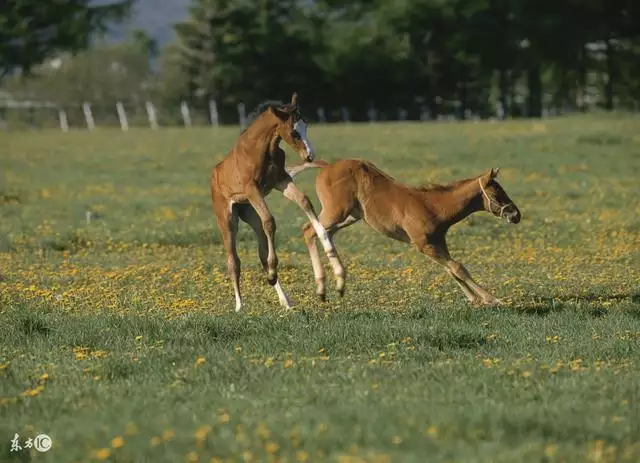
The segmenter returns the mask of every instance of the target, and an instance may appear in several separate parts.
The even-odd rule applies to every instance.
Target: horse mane
[[[450,191],[458,187],[475,179],[476,178],[466,178],[468,179],[457,180],[453,182],[444,184],[430,183],[426,183],[417,187],[418,190],[425,192],[443,192]]]
[[[266,111],[271,108],[284,106],[287,104],[278,100],[265,100],[258,105],[249,115],[246,120],[245,128],[242,130],[241,134],[245,132],[252,123],[262,114]]]

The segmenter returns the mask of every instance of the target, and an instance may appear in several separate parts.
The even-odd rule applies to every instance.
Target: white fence
[[[49,102],[0,100],[0,129],[48,127],[57,127],[65,133],[71,128],[93,130],[102,126],[119,126],[122,131],[127,131],[132,127],[147,127],[153,130],[176,125],[187,127],[208,125],[216,127],[222,124],[222,119],[215,101],[210,101],[206,109],[190,107],[186,101],[182,101],[177,108],[157,108],[151,100],[140,104],[117,102],[114,107],[102,106],[95,106],[88,102],[76,106],[60,107]],[[502,107],[496,104],[490,114],[477,114],[468,109],[463,111],[459,102],[440,102],[441,112],[434,118],[425,104],[416,104],[409,110],[405,108],[397,108],[391,111],[379,111],[374,106],[364,110],[360,110],[355,120],[374,122],[379,121],[424,121],[437,120],[441,121],[470,120],[477,121],[481,119],[500,120],[506,117]],[[351,122],[353,113],[346,106],[331,109],[317,108],[315,112],[315,120],[320,123],[333,122]],[[242,103],[238,103],[233,114],[227,113],[224,122],[245,127],[247,118],[246,106]],[[545,118],[575,112],[574,107],[558,108],[547,105],[541,114]],[[526,112],[522,111],[515,116],[526,116]],[[631,110],[639,111],[637,103]]]

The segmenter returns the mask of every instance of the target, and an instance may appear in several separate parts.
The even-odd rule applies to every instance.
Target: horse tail
[[[323,168],[329,165],[330,163],[326,161],[322,160],[318,160],[310,162],[305,162],[286,168],[286,170],[290,177],[293,178],[298,174],[304,170],[311,168]]]

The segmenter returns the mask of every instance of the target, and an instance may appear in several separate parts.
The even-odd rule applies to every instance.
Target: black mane
[[[265,100],[258,105],[249,115],[246,120],[245,127],[241,133],[244,133],[251,124],[262,114],[270,108],[277,107],[281,107],[287,105],[281,101],[277,100]]]

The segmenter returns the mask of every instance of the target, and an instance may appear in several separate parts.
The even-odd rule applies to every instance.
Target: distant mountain
[[[185,20],[188,16],[188,7],[192,0],[136,0],[132,17],[124,24],[112,27],[108,35],[108,41],[117,42],[123,40],[133,29],[140,29],[144,31],[157,41],[160,48],[175,39],[172,24]],[[95,3],[109,3],[102,0],[94,0]]]

